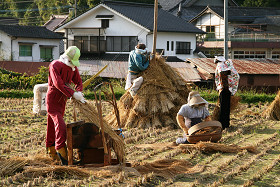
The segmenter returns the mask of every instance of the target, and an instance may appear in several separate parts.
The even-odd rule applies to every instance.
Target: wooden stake
[[[153,55],[157,54],[156,53],[156,47],[157,31],[157,26],[158,10],[158,0],[155,0],[154,7],[154,23],[153,38]]]

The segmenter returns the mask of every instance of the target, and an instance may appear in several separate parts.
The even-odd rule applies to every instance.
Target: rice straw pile
[[[249,146],[241,147],[237,145],[228,145],[219,143],[205,142],[199,142],[196,144],[180,144],[178,148],[190,150],[197,149],[203,152],[217,152],[232,153],[236,153],[246,150],[249,152],[256,153],[257,151],[256,147],[254,146]]]
[[[14,158],[6,160],[1,160],[0,163],[0,176],[7,176],[12,175],[16,172],[22,170],[24,166],[28,163],[28,159],[27,161],[26,159],[17,157],[18,158]]]
[[[34,178],[32,177],[47,176],[52,175],[55,177],[69,177],[82,178],[90,176],[90,172],[84,169],[81,169],[76,167],[72,167],[53,165],[54,164],[52,159],[45,154],[36,154],[36,156],[30,156],[22,158],[23,157],[13,157],[9,159],[4,159],[0,161],[0,176],[11,176],[18,172],[22,172],[25,177],[29,177]]]
[[[138,162],[135,166],[133,166],[137,171],[143,175],[143,174],[152,173],[152,171],[155,175],[163,177],[167,179],[169,178],[173,178],[177,175],[179,174],[186,173],[195,172],[192,170],[192,164],[189,162],[185,160],[169,159],[160,159],[162,160],[157,160],[151,163],[140,163],[138,166]]]
[[[106,120],[103,120],[103,127],[104,133],[108,134],[108,136],[112,139],[113,147],[114,150],[120,163],[125,163],[125,146],[124,141],[122,137],[116,134],[116,133],[112,128],[107,122]],[[100,128],[100,124],[98,112],[97,113],[96,107],[95,107],[89,103],[82,103],[74,99],[73,98],[73,103],[79,110],[81,114],[85,120],[92,123],[96,125]]]
[[[211,119],[213,120],[217,120],[217,121],[219,120],[220,110],[220,105],[219,98],[214,109],[212,115]],[[231,103],[230,110],[231,112],[235,110],[237,107],[240,100],[240,97],[236,96],[231,96],[231,101],[230,105]]]
[[[280,91],[279,91],[276,96],[274,100],[263,113],[263,117],[265,117],[265,118],[273,120],[278,121],[280,120]]]
[[[181,76],[165,62],[165,60],[161,55],[157,55],[154,59],[150,60],[150,64],[148,68],[142,74],[144,81],[140,89],[138,90],[137,95],[132,98],[128,90],[121,98],[118,103],[118,107],[120,115],[121,127],[134,128],[134,127],[141,128],[147,128],[152,127],[159,128],[169,126],[177,129],[176,115],[182,105],[187,103],[187,98],[190,91],[187,84]],[[108,121],[111,126],[117,127],[117,121],[113,111],[105,117]]]

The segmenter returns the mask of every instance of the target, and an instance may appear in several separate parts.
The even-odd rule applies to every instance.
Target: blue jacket
[[[132,75],[136,75],[141,72],[148,68],[149,64],[149,60],[148,56],[143,54],[138,53],[137,54],[135,50],[134,50],[130,52],[129,59],[129,66],[128,68],[130,72]]]

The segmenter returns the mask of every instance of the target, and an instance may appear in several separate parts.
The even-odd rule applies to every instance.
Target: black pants
[[[219,96],[220,104],[220,112],[219,121],[222,125],[223,130],[224,129],[229,127],[230,123],[230,106],[231,92],[227,89],[223,89],[220,94]]]

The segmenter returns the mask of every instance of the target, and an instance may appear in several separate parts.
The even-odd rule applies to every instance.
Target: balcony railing
[[[251,42],[280,42],[280,33],[237,33],[231,34],[233,33],[229,33],[228,36],[228,41],[232,41]],[[225,39],[221,38],[216,38],[214,34],[213,36],[213,33],[208,33],[205,35],[199,36],[197,40],[198,42],[205,41],[222,41]]]

